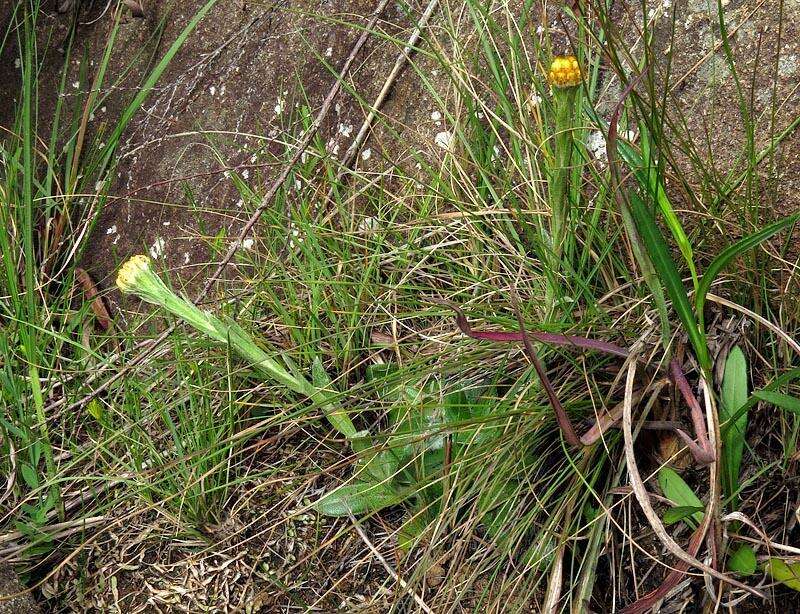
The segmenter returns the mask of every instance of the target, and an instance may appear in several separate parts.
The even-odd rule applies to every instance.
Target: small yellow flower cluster
[[[582,79],[581,71],[577,59],[573,56],[561,56],[554,58],[548,75],[551,86],[558,88],[566,88],[576,86],[580,84]]]
[[[120,268],[116,281],[116,285],[121,291],[129,293],[134,291],[137,286],[137,277],[144,271],[150,270],[150,258],[144,255],[137,255],[132,257]]]

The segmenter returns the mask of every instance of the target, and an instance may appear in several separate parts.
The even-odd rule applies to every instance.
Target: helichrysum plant
[[[551,215],[550,230],[550,248],[552,252],[554,274],[560,269],[559,263],[562,255],[570,215],[569,190],[573,144],[573,133],[577,94],[583,77],[578,61],[573,55],[554,58],[548,73],[548,81],[552,89],[555,123],[553,166],[549,181],[549,192],[548,197]]]
[[[119,270],[116,282],[117,286],[123,293],[136,295],[147,302],[161,307],[217,342],[226,344],[263,374],[292,391],[309,398],[321,406],[332,425],[348,438],[355,436],[356,429],[345,412],[332,406],[329,392],[326,388],[329,382],[317,387],[299,373],[290,371],[279,363],[257,344],[253,338],[235,322],[222,319],[198,307],[186,299],[174,293],[152,269],[150,257],[138,255],[129,259]],[[325,373],[318,358],[314,367],[316,374]],[[322,376],[313,378],[319,380]]]

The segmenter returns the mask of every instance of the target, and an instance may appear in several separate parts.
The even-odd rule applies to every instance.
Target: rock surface
[[[22,585],[13,569],[8,564],[0,563],[0,614],[39,614],[41,610],[36,602],[33,598],[30,593],[22,592],[26,590]],[[19,595],[11,599],[8,598],[13,595]]]

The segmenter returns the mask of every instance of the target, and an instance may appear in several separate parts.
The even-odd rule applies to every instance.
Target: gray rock
[[[0,614],[39,614],[41,610],[36,602],[29,593],[25,593],[10,599],[7,597],[20,593],[26,589],[21,583],[17,575],[9,564],[0,563]]]

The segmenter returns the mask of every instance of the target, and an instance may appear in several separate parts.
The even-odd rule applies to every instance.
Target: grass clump
[[[745,534],[770,483],[769,472],[788,467],[796,451],[795,355],[789,352],[797,322],[781,315],[775,273],[760,264],[767,255],[784,255],[797,217],[766,216],[755,204],[754,173],[763,157],[755,144],[756,124],[740,95],[746,141],[733,172],[709,171],[671,90],[670,61],[653,62],[657,46],[646,18],[640,39],[619,33],[605,4],[579,14],[560,12],[560,27],[537,3],[442,5],[438,25],[417,48],[411,67],[450,134],[441,156],[415,155],[410,165],[387,163],[369,171],[342,167],[320,136],[314,140],[260,219],[252,248],[236,254],[238,277],[225,283],[223,299],[201,308],[176,293],[143,255],[122,266],[117,286],[159,307],[177,322],[148,361],[111,369],[120,379],[86,403],[89,427],[46,414],[45,394],[59,377],[66,396],[79,399],[92,390],[72,383],[76,375],[109,362],[107,341],[85,344],[89,305],[75,313],[70,295],[40,291],[48,257],[34,242],[36,203],[75,197],[41,191],[35,159],[31,112],[21,108],[18,129],[4,150],[7,239],[2,254],[23,253],[19,270],[7,258],[4,293],[4,435],[9,470],[19,477],[8,512],[27,542],[15,555],[30,561],[47,560],[54,522],[101,516],[128,505],[138,516],[168,518],[170,529],[203,555],[240,548],[269,583],[303,608],[331,608],[352,571],[344,571],[352,529],[389,572],[373,582],[390,587],[387,609],[422,604],[433,611],[582,611],[626,605],[628,612],[644,611],[669,594],[691,565],[704,570],[726,599],[760,592],[746,580],[759,570],[787,583],[786,563],[762,553],[774,546]],[[312,514],[318,535],[299,561],[283,551],[280,569],[263,570],[258,561],[285,523]],[[290,125],[285,150],[271,161],[285,164],[314,114],[305,101]],[[675,555],[674,572],[653,572],[643,584],[620,569],[645,570],[646,554],[657,559]],[[130,350],[158,322],[144,318],[122,335],[120,355],[137,358]],[[246,210],[260,204],[264,191],[234,173],[231,178]],[[228,523],[256,500],[268,511],[232,530]],[[329,568],[337,558],[337,577],[307,579],[308,565]],[[601,137],[608,156],[586,146],[590,135]],[[723,323],[737,318],[753,322],[738,333]],[[391,133],[397,128],[385,117],[376,130]],[[52,158],[45,171],[57,177],[60,161]],[[731,217],[748,220],[733,237]],[[771,410],[779,429],[758,418]],[[700,548],[713,543],[710,565]],[[761,152],[779,147],[773,137]]]

